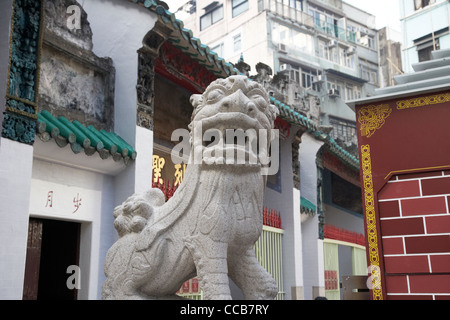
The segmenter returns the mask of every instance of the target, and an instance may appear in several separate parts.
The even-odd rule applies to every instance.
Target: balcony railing
[[[315,29],[326,34],[341,40],[350,42],[354,43],[358,43],[356,33],[337,26],[337,25],[326,22],[319,19],[314,19],[314,17],[300,10],[281,3],[276,0],[258,0],[258,10],[260,11],[267,10],[278,15],[282,17],[307,26]]]
[[[296,22],[306,25],[310,27],[314,27],[313,17],[300,10],[297,9],[276,1],[277,0],[258,0],[258,11],[268,10],[269,11]]]
[[[278,293],[275,300],[284,300],[285,294],[283,287],[283,277],[282,254],[282,239],[284,231],[279,228],[271,227],[264,225],[261,235],[254,247],[256,256],[262,266],[270,273],[277,283],[278,289]]]

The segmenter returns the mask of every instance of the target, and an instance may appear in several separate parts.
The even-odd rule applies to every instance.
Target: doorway
[[[79,261],[80,223],[45,219],[30,218],[28,234],[27,252],[23,296],[23,300],[76,300],[78,292],[67,285],[68,278],[73,274],[71,272],[67,273],[67,267],[74,265],[78,266]]]

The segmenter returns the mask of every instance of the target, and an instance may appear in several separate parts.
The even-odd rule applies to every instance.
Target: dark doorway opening
[[[67,273],[67,268],[72,265],[78,266],[79,260],[79,251],[80,223],[43,219],[30,218],[29,229],[23,300],[77,300],[77,289],[68,288],[67,282],[68,278],[74,273],[71,272]]]

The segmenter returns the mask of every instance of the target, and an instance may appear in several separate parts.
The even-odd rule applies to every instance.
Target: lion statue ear
[[[272,122],[275,121],[275,120],[280,113],[278,108],[274,105],[273,104],[269,104],[269,113],[271,114],[272,118],[271,120]]]
[[[194,108],[194,110],[203,102],[203,98],[201,94],[193,94],[190,98],[190,102]]]

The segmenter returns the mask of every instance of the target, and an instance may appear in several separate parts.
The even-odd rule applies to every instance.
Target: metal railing
[[[263,267],[272,275],[276,282],[278,287],[278,293],[275,300],[284,300],[285,293],[283,289],[282,247],[282,237],[284,232],[281,228],[281,221],[279,212],[264,208],[264,219],[265,221],[261,235],[254,246],[256,257]],[[196,277],[185,282],[176,294],[182,297],[195,300],[203,300],[203,292],[198,286],[198,282]],[[266,225],[268,224],[276,225],[276,227]]]
[[[313,17],[300,10],[276,1],[277,0],[258,0],[258,11],[268,10],[269,11],[296,22],[312,27],[314,27]]]
[[[273,277],[277,283],[278,287],[278,293],[275,300],[284,300],[283,279],[282,256],[282,237],[284,232],[282,229],[271,227],[264,225],[263,230],[259,239],[255,244],[255,252],[257,258],[261,264]]]
[[[315,29],[319,31],[341,40],[350,42],[354,43],[358,43],[356,33],[337,26],[326,21],[323,21],[319,19],[314,19],[314,17],[298,9],[289,6],[275,0],[258,0],[258,10],[260,11],[267,10],[282,17],[307,26]]]

